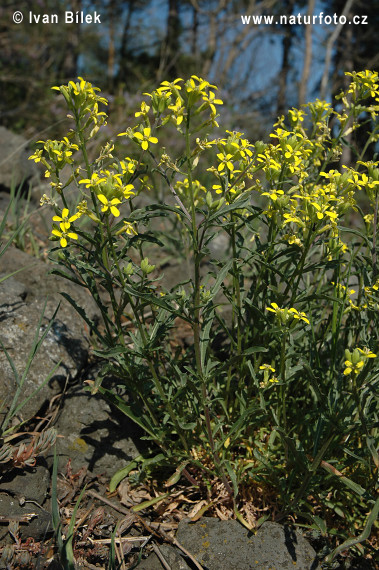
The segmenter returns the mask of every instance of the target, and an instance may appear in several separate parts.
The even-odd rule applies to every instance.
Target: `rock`
[[[181,545],[191,553],[197,560],[209,570],[229,570],[233,568],[240,570],[287,570],[296,568],[300,570],[316,570],[320,568],[315,551],[300,532],[290,527],[271,522],[264,523],[255,536],[236,521],[222,521],[212,518],[204,518],[192,524],[189,519],[185,519],[180,522],[176,536]],[[158,570],[157,559],[152,554],[144,563],[143,570]]]
[[[15,468],[8,472],[2,475],[1,482],[1,491],[9,494],[17,501],[22,504],[29,501],[43,505],[47,496],[47,491],[50,485],[50,473],[44,458],[39,456],[35,467]]]
[[[177,570],[191,570],[191,568],[185,561],[179,553],[180,551],[167,544],[159,545],[159,549],[166,562],[167,562],[170,568]],[[163,566],[157,555],[154,553],[140,563],[138,567],[139,570],[163,570]]]
[[[32,151],[28,147],[29,141],[0,125],[0,187],[10,190],[13,185],[17,189],[19,186],[39,179],[38,171],[34,162],[28,159]]]
[[[21,379],[32,350],[39,321],[41,319],[41,333],[45,330],[60,301],[61,305],[50,329],[44,341],[37,352],[26,378],[19,401],[22,402],[43,385],[50,373],[52,377],[43,388],[20,410],[19,415],[24,419],[28,419],[37,413],[41,406],[62,390],[64,384],[77,376],[87,361],[89,345],[88,333],[81,318],[73,307],[59,295],[59,290],[66,290],[85,310],[91,319],[96,319],[96,309],[92,300],[82,288],[47,274],[51,267],[39,260],[35,259],[11,246],[0,260],[0,277],[24,267],[24,271],[0,283],[0,319],[2,323],[0,339],[12,359],[16,370]],[[7,396],[5,404],[9,405],[15,392],[17,383],[11,366],[4,351],[0,351],[0,398],[4,404],[3,396]]]
[[[35,516],[27,523],[20,523],[19,528],[20,536],[24,539],[31,537],[38,541],[45,539],[46,535],[53,532],[53,528],[51,515],[49,511],[33,502],[26,502],[22,506],[17,499],[6,494],[0,493],[0,514],[7,517],[14,517],[23,516],[33,513]],[[1,525],[0,534],[0,544],[3,546],[4,542],[15,543],[7,538],[8,530],[6,525]]]
[[[254,537],[253,543],[254,549],[254,562],[257,568],[277,570],[281,570],[297,568],[303,570],[314,570],[320,567],[317,560],[316,553],[309,543],[300,532],[289,526],[283,526],[277,523],[271,522],[265,522]]]
[[[34,513],[36,516],[27,524],[20,523],[20,529],[22,537],[32,536],[37,540],[43,538],[49,523],[52,532],[50,511],[51,513],[51,508],[47,498],[50,485],[50,473],[47,467],[47,463],[43,457],[38,457],[36,467],[25,467],[21,469],[13,469],[2,475],[0,494],[0,514],[4,516],[9,517]]]
[[[72,468],[75,473],[85,465],[91,473],[96,475],[105,474],[109,480],[115,472],[124,467],[140,453],[133,442],[139,432],[135,425],[123,414],[108,404],[99,394],[93,395],[84,391],[82,386],[76,386],[71,388],[65,397],[63,407],[55,428],[61,437],[57,447],[60,457],[60,464],[62,468],[69,458],[72,460]]]

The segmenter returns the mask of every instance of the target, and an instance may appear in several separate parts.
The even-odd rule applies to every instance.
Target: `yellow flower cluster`
[[[366,363],[367,359],[372,359],[378,356],[366,347],[364,349],[356,348],[351,352],[350,350],[346,349],[345,352],[345,358],[346,356],[344,375],[350,375],[357,376],[361,371]]]
[[[270,135],[276,142],[267,145],[257,154],[256,162],[261,165],[266,181],[266,187],[258,180],[255,188],[269,200],[265,212],[269,218],[274,218],[276,225],[281,228],[286,228],[287,233],[283,236],[289,243],[301,246],[311,228],[319,235],[323,234],[339,241],[338,219],[350,208],[356,209],[354,194],[359,184],[376,184],[376,174],[368,181],[359,176],[352,180],[352,173],[346,171],[342,173],[335,170],[320,171],[320,166],[325,164],[325,154],[328,148],[333,146],[329,124],[330,116],[334,112],[328,103],[318,100],[305,106],[305,110],[292,109],[289,113],[288,119],[291,124],[292,131],[285,126],[285,118],[281,117],[276,126],[276,130]],[[328,159],[338,157],[340,150],[337,144]],[[302,125],[306,118],[311,124],[306,133]]]
[[[68,244],[68,239],[72,239],[77,240],[79,236],[74,232],[70,231],[71,223],[78,219],[81,215],[80,211],[70,216],[69,210],[65,207],[62,211],[61,216],[57,215],[53,217],[53,221],[59,222],[59,229],[55,224],[53,225],[52,234],[56,237],[60,239],[60,244],[64,249]]]
[[[171,159],[164,149],[157,160],[154,155],[154,146],[158,144],[157,130],[171,121],[181,133],[185,126],[187,136],[209,126],[217,126],[217,108],[224,103],[216,95],[217,87],[200,77],[193,75],[186,81],[179,77],[173,81],[163,81],[157,89],[146,95],[150,101],[142,101],[140,108],[135,114],[138,124],[118,135],[128,137],[144,152],[151,153],[163,176],[170,169],[174,175],[180,175],[180,179],[171,185],[186,206],[192,198],[196,207],[207,205],[211,210],[220,207],[222,203],[230,204],[247,191],[256,190],[268,201],[264,212],[284,240],[301,248],[311,232],[315,236],[325,236],[319,243],[325,243],[325,254],[330,260],[333,251],[345,251],[346,247],[339,237],[339,219],[350,208],[356,209],[354,194],[357,189],[364,188],[373,202],[376,197],[379,180],[379,162],[358,162],[362,169],[345,168],[343,172],[321,168],[339,157],[340,148],[332,136],[329,124],[332,113],[343,123],[348,117],[344,110],[340,115],[332,109],[329,103],[317,100],[304,106],[301,110],[294,108],[289,111],[287,119],[280,117],[272,134],[270,144],[258,143],[253,145],[239,132],[226,131],[226,137],[210,140],[197,138],[187,162],[193,170],[198,166],[201,153],[208,151],[215,154],[216,165],[207,169],[216,179],[210,189],[220,197],[217,202],[199,180],[189,180],[179,160]],[[63,95],[76,123],[77,131],[58,141],[39,141],[43,146],[29,158],[44,164],[52,187],[62,194],[60,171],[68,164],[72,173],[68,182],[77,180],[87,205],[92,199],[93,211],[87,206],[82,212],[99,222],[99,213],[120,217],[122,204],[138,192],[135,188],[136,182],[140,182],[139,191],[149,185],[146,177],[138,179],[137,169],[142,163],[128,157],[109,165],[113,146],[109,143],[101,152],[99,158],[90,166],[85,153],[85,143],[106,120],[106,114],[98,109],[100,105],[106,105],[107,101],[92,84],[79,77],[78,81],[54,88]],[[378,73],[365,71],[351,74],[352,80],[347,93],[357,98],[379,97]],[[80,170],[75,168],[74,155],[81,150],[86,163],[87,177],[81,179]],[[198,115],[203,123],[191,133],[190,119]],[[296,313],[289,309],[293,319],[304,319]],[[246,190],[246,180],[252,181],[252,187]],[[70,229],[61,227],[54,232]],[[260,171],[259,179],[253,176]],[[366,222],[371,222],[369,213]],[[127,225],[128,232],[134,231]]]
[[[277,303],[273,302],[270,307],[266,307],[266,311],[267,310],[275,314],[275,316],[281,325],[286,325],[290,323],[295,320],[299,320],[303,321],[307,324],[311,323],[310,322],[305,313],[297,311],[295,308],[280,308]]]
[[[212,167],[207,169],[219,180],[212,187],[216,194],[222,194],[227,204],[231,203],[245,190],[245,182],[243,179],[243,173],[250,179],[253,172],[258,170],[260,166],[255,165],[253,160],[256,153],[255,148],[248,140],[244,138],[242,133],[235,131],[226,131],[228,137],[208,142],[208,145],[216,145],[219,151],[216,156],[218,161],[218,168]]]
[[[353,168],[344,166],[349,176],[348,181],[357,189],[362,189],[366,191],[368,197],[372,203],[375,203],[379,188],[379,161],[371,161],[367,162],[359,161],[357,163],[365,168],[367,172],[360,172]]]
[[[207,190],[198,180],[194,179],[192,182],[192,188],[193,198],[195,205],[201,207],[204,203]],[[178,180],[175,185],[175,189],[178,194],[184,203],[189,207],[190,196],[189,181],[187,177],[182,181]]]
[[[182,78],[178,78],[171,82],[163,81],[157,89],[151,93],[144,93],[150,100],[150,106],[143,100],[140,110],[134,114],[143,121],[133,129],[128,129],[117,136],[128,136],[141,146],[142,150],[147,151],[151,144],[157,144],[158,140],[156,136],[152,136],[153,125],[150,119],[150,111],[154,117],[154,126],[159,128],[171,120],[180,131],[182,124],[186,121],[190,113],[193,116],[202,114],[205,110],[209,110],[209,119],[205,122],[217,126],[217,105],[222,105],[223,101],[215,96],[216,86],[212,85],[207,81],[193,74],[185,83]]]
[[[88,138],[93,137],[98,131],[101,126],[106,124],[107,116],[105,112],[99,110],[99,104],[108,105],[107,99],[98,95],[99,88],[93,87],[91,83],[86,81],[82,77],[78,77],[78,82],[71,81],[66,85],[52,87],[52,89],[60,92],[65,98],[68,108],[73,114],[74,119],[81,123],[82,127],[87,128],[92,122],[93,125]]]
[[[263,371],[263,381],[260,382],[260,387],[262,388],[266,388],[273,384],[278,383],[279,381],[277,377],[275,375],[275,368],[269,364],[264,364],[259,367],[259,369]]]
[[[65,165],[72,165],[74,162],[74,153],[79,150],[78,145],[69,141],[69,140],[66,136],[61,140],[56,140],[38,141],[37,145],[42,143],[43,147],[35,151],[29,158],[29,160],[33,160],[37,163],[41,163],[46,167],[45,176],[46,178],[50,178],[50,183],[52,187],[59,191],[61,189],[61,185],[59,177],[59,172],[63,169]]]
[[[374,98],[379,101],[379,78],[377,72],[368,70],[365,70],[360,72],[346,72],[346,75],[352,78],[349,88],[347,92],[350,94],[352,94],[354,102],[358,100],[363,99],[370,97]]]

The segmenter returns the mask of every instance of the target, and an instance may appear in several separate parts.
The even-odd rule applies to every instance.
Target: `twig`
[[[10,516],[6,516],[0,515],[0,523],[7,523],[14,522],[25,523],[29,523],[31,519],[38,516],[38,514],[36,513],[26,513],[28,514]]]
[[[164,539],[168,542],[174,545],[178,548],[191,560],[198,570],[204,570],[203,568],[193,555],[187,550],[182,546],[176,538],[172,538],[168,535],[162,530],[161,533]]]
[[[107,499],[96,492],[91,490],[87,491],[87,493],[96,498],[102,501],[111,507],[115,510],[125,515],[130,515],[131,513],[129,510],[113,503],[113,502]],[[162,537],[150,527],[140,516],[133,512],[135,519],[141,523],[145,528],[147,530],[153,534],[158,538]]]
[[[76,544],[79,546],[85,546],[88,540],[91,544],[110,544],[113,540],[116,542],[132,542],[130,543],[142,541],[143,542],[149,539],[150,537],[145,536],[141,536],[139,537],[114,537],[114,539],[109,538],[103,539],[93,539],[89,537],[88,538],[87,540],[77,542]]]
[[[165,558],[161,552],[158,546],[153,543],[152,542],[152,547],[156,555],[159,559],[162,564],[166,570],[172,570],[170,566],[167,562]]]
[[[161,527],[163,525],[159,525],[157,528],[159,534],[153,530],[152,526],[156,526],[156,524],[152,523],[147,524],[140,516],[135,513],[133,513],[136,520],[142,524],[149,533],[153,534],[159,538],[163,538],[167,542],[176,546],[191,560],[198,570],[203,570],[203,568],[198,562],[193,555],[180,544],[177,539],[169,536]],[[122,514],[129,515],[131,514],[129,510],[122,507],[113,503],[113,502],[94,491],[88,489],[87,493],[97,499],[104,502],[106,504]]]

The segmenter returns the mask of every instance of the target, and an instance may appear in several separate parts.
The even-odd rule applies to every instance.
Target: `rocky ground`
[[[59,293],[66,290],[83,307],[92,319],[97,319],[96,309],[86,291],[49,274],[50,266],[44,259],[43,251],[48,233],[42,219],[35,223],[35,231],[41,253],[41,260],[11,245],[0,259],[0,280],[7,275],[14,274],[0,283],[0,339],[5,350],[0,350],[0,422],[3,418],[17,386],[15,370],[21,378],[32,349],[38,325],[42,333],[52,320],[48,334],[36,355],[26,377],[20,401],[27,399],[37,388],[42,387],[17,413],[14,422],[29,422],[17,426],[17,437],[9,443],[16,445],[25,438],[30,441],[43,430],[54,427],[58,435],[57,444],[58,463],[57,496],[62,523],[61,533],[65,534],[79,495],[86,485],[75,519],[76,540],[75,553],[79,568],[106,568],[111,534],[118,525],[117,556],[125,555],[125,568],[138,568],[142,570],[180,569],[233,570],[283,570],[287,569],[314,570],[321,567],[315,550],[299,529],[266,521],[254,535],[234,520],[225,521],[204,517],[194,522],[170,507],[169,498],[161,512],[144,511],[133,515],[130,507],[152,497],[150,489],[133,490],[125,483],[111,497],[107,491],[111,476],[141,453],[144,447],[137,429],[127,418],[113,409],[98,396],[92,396],[84,390],[85,380],[96,378],[96,363],[91,354],[89,332],[76,312]],[[38,455],[35,465],[21,462],[0,463],[0,568],[61,568],[53,538],[52,464],[53,453],[51,448],[43,455]],[[8,135],[0,130],[0,147],[19,165],[17,172],[19,182],[35,174],[25,160],[23,140],[10,137],[7,145],[1,139]],[[8,203],[12,172],[0,173],[0,216]],[[370,562],[356,564],[346,561],[340,568],[375,568]],[[315,545],[320,553],[322,543]]]

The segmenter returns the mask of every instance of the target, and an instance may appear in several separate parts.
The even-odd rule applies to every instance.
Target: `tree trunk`
[[[175,78],[177,69],[176,62],[180,46],[179,41],[180,29],[179,6],[178,0],[168,0],[168,14],[166,36],[164,58],[165,56],[165,68],[166,72],[170,78]]]
[[[108,7],[109,34],[108,54],[107,69],[107,75],[108,91],[113,94],[114,82],[115,55],[115,28],[116,8],[116,4],[115,0],[110,0]]]
[[[305,26],[305,50],[304,63],[303,67],[302,76],[300,80],[298,98],[298,105],[299,107],[305,103],[306,103],[307,93],[307,89],[311,66],[312,60],[312,28],[313,24],[310,23]],[[310,18],[310,22],[312,22],[312,17],[314,13],[315,5],[315,0],[309,0],[307,14]]]
[[[290,69],[289,57],[292,44],[293,34],[292,25],[286,24],[284,27],[283,50],[282,64],[279,76],[278,87],[277,114],[279,117],[285,113],[287,109],[287,100],[286,96],[287,86],[287,80]],[[289,16],[293,14],[295,4],[295,0],[290,0],[288,6],[288,14]]]
[[[76,24],[68,24],[66,27],[67,31],[65,44],[64,45],[62,51],[63,58],[58,70],[59,81],[67,82],[72,79],[75,80],[78,74],[78,60],[79,52],[80,34],[81,26]],[[71,9],[74,13],[82,9],[82,0],[71,0]]]

